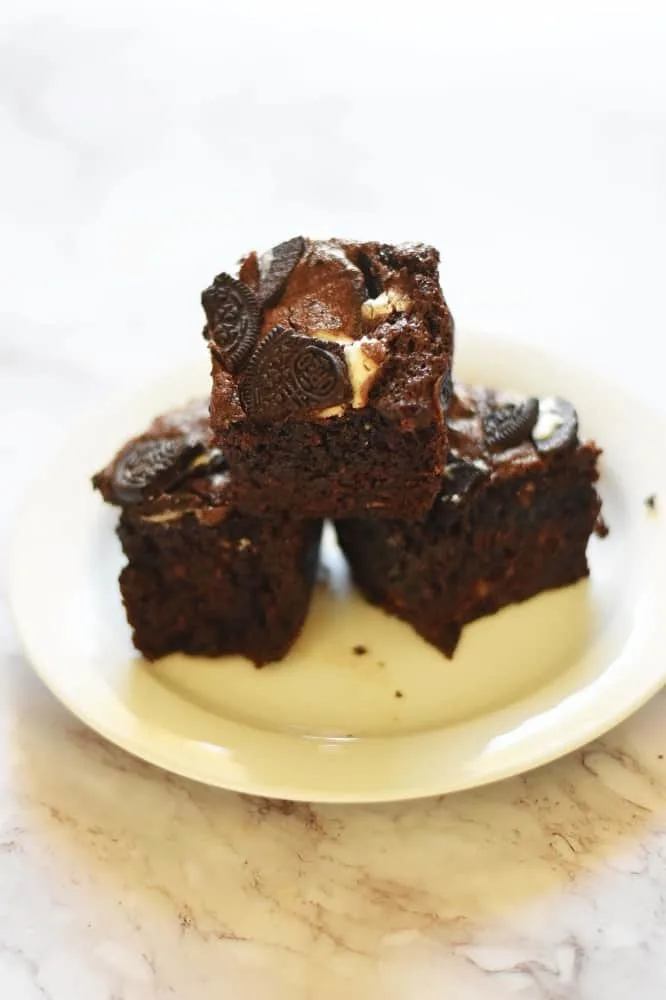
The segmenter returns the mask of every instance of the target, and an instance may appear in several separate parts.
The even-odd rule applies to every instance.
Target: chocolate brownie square
[[[242,654],[258,665],[283,658],[300,632],[308,607],[315,578],[322,522],[315,520],[295,520],[281,515],[262,520],[240,513],[233,505],[230,476],[224,456],[211,440],[207,401],[199,401],[157,418],[144,433],[128,442],[92,481],[106,501],[122,509],[117,531],[128,561],[120,576],[121,593],[136,647],[150,661],[175,651],[208,656]]]
[[[337,521],[337,534],[357,584],[367,598],[408,623],[449,657],[454,653],[464,624],[548,589],[570,584],[589,574],[585,548],[592,532],[605,533],[596,488],[599,450],[594,443],[579,442],[577,415],[571,404],[558,398],[528,398],[457,384],[448,415],[450,454],[437,499],[427,516],[419,521],[355,519]]]
[[[212,356],[211,424],[223,444],[232,473],[237,507],[250,514],[271,515],[279,509],[300,517],[342,517],[367,513],[388,517],[414,517],[425,514],[435,498],[446,458],[447,438],[443,411],[451,391],[450,372],[454,325],[439,286],[437,250],[421,244],[388,245],[337,240],[317,241],[296,237],[259,256],[253,252],[240,263],[239,279],[221,273],[201,295],[207,321],[204,331]]]

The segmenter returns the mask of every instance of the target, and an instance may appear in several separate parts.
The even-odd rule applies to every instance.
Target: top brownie
[[[212,358],[211,426],[221,441],[233,475],[236,504],[248,513],[265,514],[283,509],[302,517],[346,517],[370,511],[379,516],[412,517],[426,512],[437,492],[447,453],[445,409],[450,393],[453,322],[439,287],[437,250],[421,244],[390,245],[339,240],[317,241],[296,237],[259,256],[254,251],[241,261],[238,279],[223,273],[201,295],[207,321],[205,332]]]

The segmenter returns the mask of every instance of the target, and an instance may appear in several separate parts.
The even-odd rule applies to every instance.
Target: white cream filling
[[[352,408],[360,408],[366,405],[368,391],[379,365],[364,352],[364,343],[369,343],[369,339],[365,337],[348,345],[344,349],[344,353],[353,394],[352,403]]]
[[[166,511],[152,515],[146,515],[142,516],[141,520],[152,523],[166,523],[172,521],[178,520],[188,512],[184,510],[182,511]]]
[[[151,515],[142,515],[141,520],[145,522],[160,524],[165,523],[171,523],[179,520],[189,514],[191,514],[200,519],[200,515],[205,515],[207,511],[213,510],[216,508],[208,507],[198,508],[195,507],[191,508],[185,508],[175,511],[166,511]],[[242,550],[247,547],[246,540],[241,540],[243,544],[239,543],[238,547]]]
[[[270,270],[273,258],[273,250],[272,248],[259,255],[257,261],[259,271],[260,281],[265,281]]]
[[[324,419],[340,415],[344,413],[344,406],[340,405],[335,405],[322,410],[317,413],[317,416]]]
[[[406,311],[411,305],[411,301],[409,297],[395,289],[390,289],[384,292],[374,299],[369,299],[364,302],[361,307],[362,317],[364,321],[369,322],[384,319],[391,315],[392,313]]]
[[[534,441],[543,441],[549,439],[553,434],[564,423],[564,418],[557,404],[557,401],[552,397],[545,397],[539,401],[539,414],[536,425],[532,431],[532,437]]]
[[[222,453],[220,449],[214,448],[203,451],[201,454],[194,458],[188,467],[188,471],[191,471],[199,467],[207,465],[214,459],[218,458]]]

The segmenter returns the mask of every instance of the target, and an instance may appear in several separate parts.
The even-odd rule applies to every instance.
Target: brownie
[[[279,509],[301,517],[341,517],[371,513],[388,517],[415,517],[426,513],[436,496],[448,449],[443,409],[451,392],[450,371],[454,325],[440,289],[437,250],[421,244],[392,245],[338,240],[318,241],[296,237],[259,256],[254,251],[241,262],[238,279],[221,273],[202,294],[212,365],[211,421],[214,433],[223,441],[239,509],[255,515],[271,515]]]
[[[360,591],[370,600],[411,624],[424,638],[452,657],[464,624],[545,590],[570,584],[589,574],[585,548],[592,532],[605,533],[596,488],[599,450],[595,444],[579,442],[577,414],[569,402],[556,398],[528,398],[457,384],[448,413],[450,452],[437,499],[427,516],[416,522],[363,518],[337,521],[337,535]]]
[[[315,520],[294,520],[281,514],[262,520],[238,512],[232,500],[231,477],[222,451],[211,442],[207,401],[198,401],[156,419],[144,433],[128,442],[105,468],[92,479],[106,501],[122,509],[117,531],[128,561],[120,575],[121,592],[136,648],[150,661],[175,651],[210,656],[241,653],[259,665],[284,657],[298,635],[306,615],[315,577],[322,522]]]

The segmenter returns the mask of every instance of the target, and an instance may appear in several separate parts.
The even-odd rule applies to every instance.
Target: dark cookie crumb
[[[605,538],[609,535],[610,531],[607,524],[601,514],[599,514],[595,522],[594,531],[597,537],[601,538],[601,539]]]
[[[400,690],[395,690],[394,695],[395,698],[403,698],[403,692]]]
[[[353,653],[356,655],[365,655],[368,651],[366,646],[360,644],[353,647]]]
[[[644,504],[647,508],[652,511],[656,510],[657,504],[657,498],[655,494],[652,494],[645,498]]]

